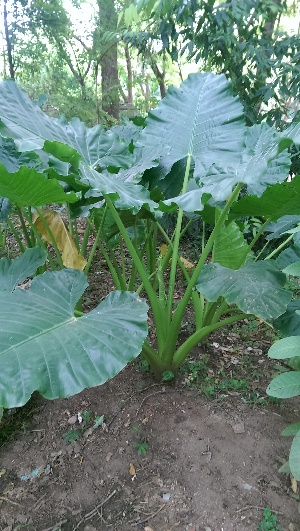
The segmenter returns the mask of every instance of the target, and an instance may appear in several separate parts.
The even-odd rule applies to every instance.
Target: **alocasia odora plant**
[[[194,346],[213,331],[252,315],[272,321],[284,313],[292,295],[285,287],[286,277],[274,259],[256,260],[253,250],[256,242],[270,222],[288,214],[300,214],[300,176],[286,183],[290,168],[289,145],[300,140],[300,125],[293,125],[280,133],[265,124],[248,127],[244,124],[243,109],[237,97],[232,96],[230,82],[223,76],[205,73],[190,75],[179,88],[170,87],[166,96],[154,111],[150,112],[144,127],[139,130],[133,125],[127,125],[105,132],[100,125],[90,129],[76,119],[67,123],[49,118],[39,109],[11,81],[0,84],[0,135],[13,140],[21,153],[43,154],[42,184],[62,182],[66,184],[70,217],[84,214],[95,238],[94,242],[107,262],[117,289],[134,290],[149,302],[154,325],[155,341],[144,340],[141,350],[157,377],[170,378]],[[183,223],[184,212],[202,217],[203,222],[212,226],[208,239],[203,238],[198,259],[191,270],[181,258],[180,243],[186,228]],[[262,220],[261,228],[250,243],[245,239],[239,220],[256,215]],[[186,340],[181,341],[180,332],[186,309],[191,303],[194,311],[194,330]],[[173,235],[167,235],[160,222],[161,216],[166,212],[176,213],[177,219]],[[26,177],[18,188],[19,198],[10,192],[10,186],[3,188],[0,179],[0,194],[17,204],[22,196],[22,188],[28,192]],[[179,274],[184,280],[181,301],[176,300],[175,293]],[[4,167],[4,175],[10,174],[11,184],[25,167],[14,172]],[[0,353],[2,366],[9,370],[10,360],[6,352]],[[26,204],[31,208],[46,206],[44,200],[38,205],[26,197]],[[110,333],[118,342],[118,333],[112,320]],[[168,246],[162,254],[157,234]],[[116,259],[113,249],[117,239],[120,259]],[[5,398],[5,377],[0,384]]]

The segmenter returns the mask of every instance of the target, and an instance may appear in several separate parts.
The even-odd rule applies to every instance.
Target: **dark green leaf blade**
[[[292,357],[300,355],[300,336],[289,336],[291,337],[284,338],[280,340],[275,342],[270,348],[268,352],[268,356],[273,359],[288,359]]]
[[[57,203],[61,204],[65,202],[73,203],[79,200],[73,191],[68,194],[64,192],[63,187],[58,183],[56,179],[47,179],[43,173],[38,173],[35,169],[22,166],[16,173],[11,173],[0,163],[0,196],[7,198],[12,202],[18,204],[19,207],[30,205],[30,206],[37,207],[52,203]]]
[[[79,318],[74,318],[74,306],[87,285],[85,274],[79,271],[65,269],[58,272],[48,272],[35,278],[29,290],[16,290],[12,293],[0,293],[0,305],[7,310],[0,317],[0,361],[1,365],[0,382],[0,404],[6,408],[21,406],[28,401],[33,391],[37,390],[45,397],[50,399],[69,396],[79,392],[84,388],[99,385],[115,375],[130,361],[139,354],[147,334],[147,305],[136,294],[129,292],[113,292],[93,311]]]
[[[238,270],[234,270],[224,267],[217,263],[210,263],[205,266],[197,281],[196,289],[206,297],[210,301],[217,301],[220,296],[223,296],[227,303],[234,303],[243,311],[248,314],[253,314],[264,319],[274,319],[284,312],[292,296],[290,292],[283,288],[287,277],[270,261],[262,261],[258,262],[247,263]]]
[[[292,442],[289,458],[289,463],[292,476],[298,481],[300,481],[300,429],[299,429]]]
[[[266,390],[267,394],[274,397],[283,399],[292,397],[300,395],[300,372],[286,372],[279,375],[272,380]]]
[[[43,248],[38,247],[28,249],[21,255],[13,260],[11,260],[6,257],[1,258],[0,263],[0,291],[8,291],[12,292],[18,284],[26,279],[30,276],[34,275],[38,267],[44,264],[48,253]]]
[[[233,219],[249,216],[256,216],[275,221],[286,214],[293,215],[291,214],[300,215],[300,174],[290,181],[292,182],[279,183],[269,187],[265,191],[260,197],[254,196],[245,196],[234,204],[230,212],[230,218]]]

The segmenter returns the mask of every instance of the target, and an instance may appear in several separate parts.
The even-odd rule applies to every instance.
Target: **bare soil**
[[[269,507],[277,516],[277,521],[283,531],[300,530],[299,497],[289,476],[277,472],[287,455],[291,441],[279,435],[285,426],[299,418],[299,403],[295,401],[272,404],[267,400],[262,404],[265,389],[273,369],[261,348],[253,341],[247,341],[235,332],[227,332],[222,336],[210,338],[207,344],[193,352],[192,363],[205,359],[210,369],[210,382],[220,381],[220,366],[226,381],[239,370],[250,381],[247,393],[240,391],[214,392],[211,399],[199,391],[199,381],[194,389],[195,377],[187,365],[175,380],[167,384],[156,383],[150,374],[143,372],[135,361],[113,380],[98,388],[87,390],[71,398],[49,402],[36,395],[21,413],[17,411],[8,421],[18,424],[18,430],[0,449],[0,530],[7,531],[26,529],[33,531],[59,531],[131,530],[256,531],[263,518],[263,509]],[[104,415],[105,423],[93,429],[96,419]],[[72,442],[73,434],[81,436]]]

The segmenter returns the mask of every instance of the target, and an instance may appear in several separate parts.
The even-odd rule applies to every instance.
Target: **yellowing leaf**
[[[294,493],[297,493],[298,489],[297,481],[292,475],[291,478],[291,488]]]
[[[183,257],[180,257],[180,261],[182,262],[186,269],[191,269],[195,267],[193,263],[189,262],[188,260]]]
[[[134,466],[131,462],[129,466],[129,471],[130,475],[134,477],[135,475],[136,477],[136,471]]]
[[[160,248],[160,253],[162,256],[163,257],[165,256],[168,249],[168,245],[166,244],[162,244]]]
[[[195,267],[195,265],[183,257],[180,257],[180,260],[183,264],[186,269],[191,269]],[[160,248],[160,253],[163,258],[166,254],[168,250],[168,245],[166,244],[162,244]],[[171,263],[171,260],[170,261]]]
[[[41,214],[45,219],[52,233],[58,248],[62,253],[62,260],[65,267],[81,270],[83,270],[87,262],[79,252],[59,213],[51,210],[42,209]],[[33,218],[34,225],[46,242],[51,243],[51,239],[42,220],[36,212]]]

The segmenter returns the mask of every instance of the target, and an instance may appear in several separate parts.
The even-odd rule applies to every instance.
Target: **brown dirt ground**
[[[188,374],[183,372],[170,384],[158,384],[134,362],[113,380],[98,388],[87,390],[71,398],[49,402],[36,395],[22,412],[22,430],[0,448],[0,530],[7,531],[26,529],[33,531],[65,531],[126,530],[255,531],[262,520],[264,507],[272,508],[283,531],[300,530],[299,495],[293,492],[290,478],[277,471],[283,459],[287,457],[290,441],[279,435],[283,428],[299,414],[298,402],[261,405],[248,404],[240,392],[231,391],[208,398],[198,390],[187,387]],[[216,338],[210,338],[207,344],[193,352],[193,360],[200,360],[203,354],[214,360],[211,373],[215,375],[220,364],[228,370],[240,362],[238,348],[233,348],[234,342],[239,342],[239,334],[227,332],[216,344]],[[250,347],[251,374],[259,374],[259,367],[263,376],[258,383],[252,382],[252,389],[265,389],[272,366],[261,368],[261,350]],[[83,436],[73,443],[64,441],[66,433],[79,428]],[[87,410],[91,415],[84,430],[76,415]],[[91,428],[94,418],[105,414],[105,424],[95,429]],[[38,468],[36,477],[29,476]],[[22,474],[31,478],[21,480]]]

